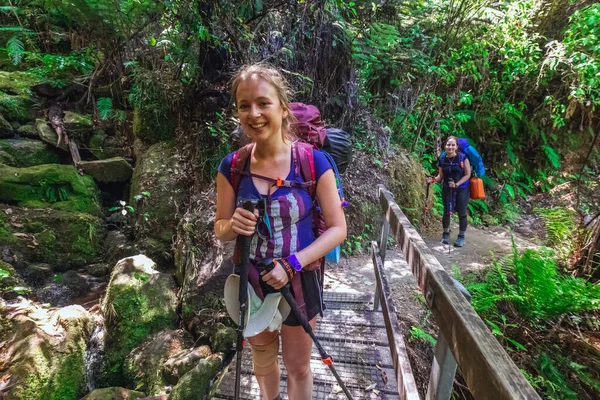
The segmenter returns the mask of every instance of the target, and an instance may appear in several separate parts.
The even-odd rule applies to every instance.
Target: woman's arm
[[[444,177],[443,176],[443,171],[442,167],[438,167],[438,174],[434,179],[435,182],[438,183],[443,182]]]
[[[236,208],[235,205],[236,198],[235,193],[231,185],[225,176],[220,171],[217,175],[217,208],[215,218],[214,230],[217,238],[222,241],[230,241],[236,239],[239,234],[250,236],[254,233],[254,228],[256,224],[256,215],[242,208]]]
[[[455,187],[458,187],[470,179],[471,175],[471,168],[469,160],[465,157],[464,164],[464,175],[459,181],[455,183]]]
[[[330,251],[338,245],[343,242],[346,237],[347,231],[345,216],[337,190],[333,169],[329,169],[319,178],[316,193],[317,199],[322,211],[327,229],[313,243],[297,253],[296,256],[302,266],[306,266],[324,256]]]

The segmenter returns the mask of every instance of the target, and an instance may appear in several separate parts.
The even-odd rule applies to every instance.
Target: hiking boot
[[[463,235],[459,235],[457,238],[456,242],[454,244],[455,247],[463,247],[465,243],[465,236]]]
[[[444,232],[442,238],[441,243],[444,244],[448,244],[449,242],[449,232]]]

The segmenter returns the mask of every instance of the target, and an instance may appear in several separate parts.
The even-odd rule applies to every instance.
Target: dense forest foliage
[[[165,0],[9,0],[0,7],[0,70],[24,73],[55,101],[93,114],[95,125],[114,134],[112,146],[124,149],[134,158],[140,146],[166,141],[176,142],[178,167],[172,178],[199,192],[212,182],[220,159],[233,149],[231,133],[237,124],[228,90],[229,77],[243,64],[264,59],[282,69],[294,90],[294,100],[318,105],[329,125],[343,128],[352,133],[355,149],[382,169],[402,148],[414,155],[428,174],[433,174],[443,140],[448,134],[469,138],[482,154],[489,173],[484,177],[489,199],[469,203],[472,224],[512,224],[524,213],[536,215],[545,222],[545,243],[554,250],[530,251],[497,261],[486,276],[460,276],[474,296],[473,304],[516,360],[532,384],[547,398],[596,398],[600,393],[600,348],[588,344],[581,332],[598,330],[600,259],[599,187],[600,163],[600,118],[600,3],[571,0],[392,0],[386,1],[302,0]],[[24,119],[34,105],[0,77],[0,114]],[[196,208],[198,198],[191,196],[180,203],[181,210]],[[546,337],[530,335],[556,324]],[[359,250],[368,236],[356,231]],[[135,229],[142,229],[145,216],[139,215]],[[579,331],[579,337],[568,341],[565,335]],[[434,207],[439,214],[443,207],[439,197]],[[127,211],[124,204],[114,210]]]

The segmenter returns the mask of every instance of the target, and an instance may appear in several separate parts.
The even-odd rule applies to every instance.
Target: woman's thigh
[[[467,213],[467,208],[470,197],[470,189],[468,188],[461,188],[457,190],[457,197],[456,201],[457,205],[457,211],[459,215],[466,215]]]
[[[288,373],[293,372],[301,373],[309,365],[311,356],[312,346],[312,339],[304,330],[301,326],[293,326],[283,325],[281,333],[283,360]],[[311,327],[315,330],[316,324],[316,316],[310,322]],[[296,371],[290,371],[291,369]]]

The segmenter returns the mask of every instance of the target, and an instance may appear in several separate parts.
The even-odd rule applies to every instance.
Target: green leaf
[[[156,46],[157,42],[156,38],[152,37],[149,39],[149,43],[152,47]]]
[[[116,207],[111,207],[109,210],[109,212],[113,212],[119,210],[119,207],[118,207],[114,206]]]
[[[506,337],[505,338],[506,340],[512,344],[518,349],[520,350],[527,351],[527,349],[521,344],[513,339]]]
[[[510,196],[510,197],[514,199],[515,195],[515,193],[514,189],[510,184],[506,184],[506,189]]]

